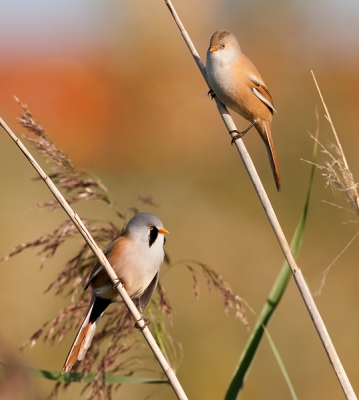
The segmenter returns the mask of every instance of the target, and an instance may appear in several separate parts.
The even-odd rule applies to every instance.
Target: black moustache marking
[[[150,227],[149,240],[149,247],[151,247],[156,240],[158,236],[158,231],[157,227],[153,226]]]

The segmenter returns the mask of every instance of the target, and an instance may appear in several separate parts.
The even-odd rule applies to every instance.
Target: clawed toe
[[[236,140],[241,138],[245,135],[246,131],[242,132],[240,132],[236,130],[233,130],[229,132],[230,134],[234,133],[238,133],[232,138],[231,143],[232,146],[233,144]]]
[[[254,121],[247,129],[241,132],[237,131],[238,130],[233,130],[229,131],[230,134],[235,133],[237,133],[237,135],[236,135],[232,138],[231,143],[232,144],[238,139],[242,138],[257,122],[258,121]]]
[[[124,287],[124,282],[120,279],[119,278],[113,286],[113,289],[116,289],[121,283]]]
[[[135,328],[140,330],[141,332],[150,324],[150,320],[148,318],[141,316],[140,320],[137,321],[134,326]],[[141,327],[138,323],[140,321],[143,320],[145,324]]]

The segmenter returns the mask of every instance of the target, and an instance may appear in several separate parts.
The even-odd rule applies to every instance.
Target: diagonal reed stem
[[[187,397],[173,370],[168,363],[147,326],[140,313],[122,285],[107,259],[104,255],[79,217],[72,209],[67,202],[50,178],[39,165],[25,146],[20,140],[12,131],[2,118],[0,118],[0,125],[17,145],[27,159],[32,165],[36,171],[43,180],[56,199],[77,228],[87,243],[98,259],[101,264],[106,270],[110,278],[117,288],[124,302],[136,321],[136,322],[151,349],[167,377],[176,395],[179,400],[187,400]]]
[[[238,139],[235,144],[264,210],[275,234],[284,255],[291,269],[295,281],[315,327],[346,398],[350,400],[358,399],[357,398],[332,342],[328,332],[302,273],[300,269],[297,265],[276,215],[251,159],[242,140]],[[209,88],[205,68],[196,49],[182,23],[170,0],[164,0],[164,1],[175,21],[187,45]],[[229,132],[236,131],[235,125],[225,106],[215,97],[216,104],[219,112]],[[230,134],[233,137],[235,133]]]
[[[285,261],[275,281],[254,327],[242,353],[238,364],[226,393],[225,400],[232,400],[237,398],[243,388],[250,371],[255,356],[259,348],[264,333],[266,333],[270,344],[272,341],[266,327],[279,304],[291,278],[291,271],[286,261]],[[314,163],[312,166],[306,200],[302,214],[291,242],[291,251],[297,260],[303,239],[309,208],[309,203],[313,184],[315,169]],[[290,381],[286,371],[282,371],[287,383],[293,399],[297,399],[294,389]],[[314,145],[312,161],[316,163],[317,149],[317,141]],[[278,361],[278,356],[275,354],[280,367],[282,363]],[[316,137],[318,136],[319,128],[317,128]]]

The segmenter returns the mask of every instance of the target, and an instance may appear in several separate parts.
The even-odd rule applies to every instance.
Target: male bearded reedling
[[[116,238],[107,248],[104,253],[119,279],[123,284],[130,297],[134,299],[139,299],[139,308],[141,312],[145,310],[157,285],[159,276],[159,270],[164,258],[164,252],[163,248],[165,241],[164,234],[168,233],[158,217],[149,213],[137,213],[128,223],[125,231]],[[106,270],[97,262],[93,269],[85,289],[90,285],[92,289],[92,297],[88,311],[70,350],[62,370],[62,374],[70,371],[76,360],[82,360],[89,348],[97,326],[105,310],[110,303],[123,300],[107,274]]]
[[[210,41],[210,45],[207,54],[206,70],[209,84],[214,93],[222,103],[252,123],[246,130],[237,134],[232,140],[240,139],[253,125],[264,141],[276,184],[277,190],[280,191],[280,175],[275,151],[271,133],[271,121],[275,110],[271,96],[255,66],[242,52],[236,37],[230,32],[221,30],[214,33]]]

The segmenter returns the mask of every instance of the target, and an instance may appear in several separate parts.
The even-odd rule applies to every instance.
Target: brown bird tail
[[[89,309],[83,322],[72,345],[63,367],[62,374],[70,371],[76,360],[82,360],[90,346],[92,340],[97,326],[103,314],[104,308],[99,316],[98,314],[94,320],[93,316],[93,309],[99,308],[95,304],[98,299],[93,295],[90,305]]]
[[[271,127],[270,122],[262,121],[255,124],[256,128],[263,140],[265,144],[267,153],[270,163],[274,178],[278,192],[280,191],[281,186],[279,169],[276,154],[272,137],[271,132]]]

